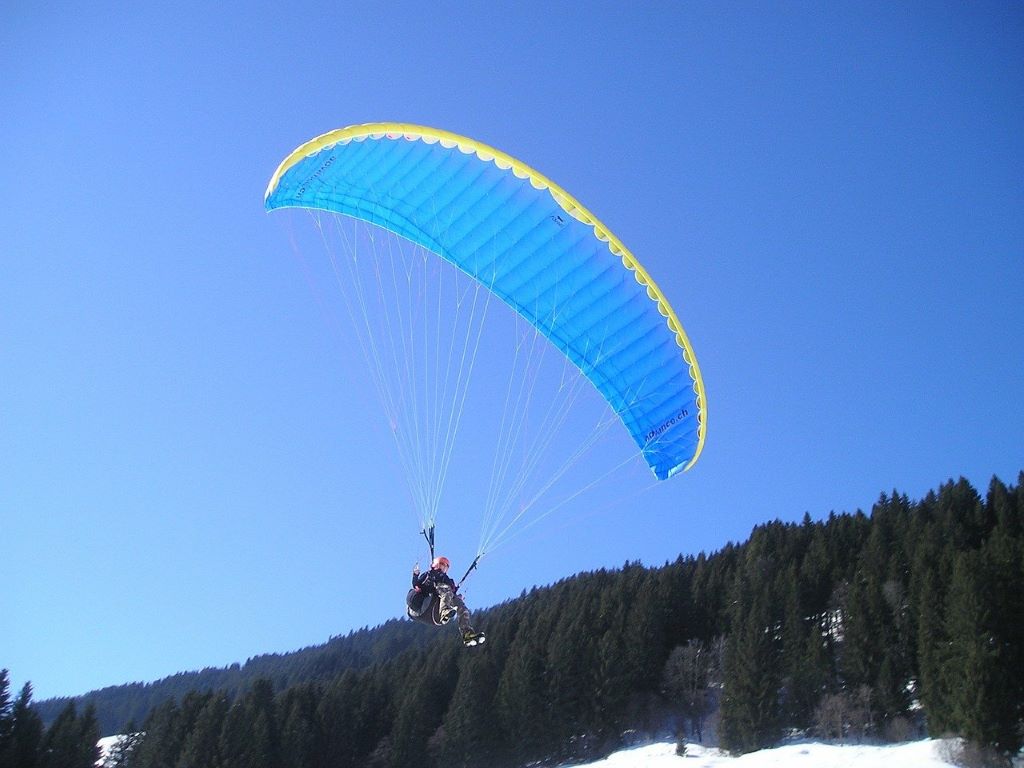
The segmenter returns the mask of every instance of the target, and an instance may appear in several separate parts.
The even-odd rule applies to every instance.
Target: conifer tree
[[[165,768],[175,764],[180,754],[187,730],[187,724],[177,703],[173,699],[165,702],[153,710],[143,724],[144,737],[136,750],[136,758],[139,768]]]
[[[79,753],[81,757],[83,768],[94,768],[101,756],[101,750],[98,744],[100,737],[100,730],[94,703],[88,703],[78,722],[79,740]]]
[[[359,697],[361,708],[357,711],[352,736],[354,748],[358,756],[369,755],[391,731],[395,718],[395,686],[385,686],[378,677],[371,675],[361,675]],[[408,678],[402,680],[403,687]]]
[[[1024,534],[1024,519],[1022,519],[1022,511],[1018,506],[1016,494],[1012,494],[1009,488],[997,478],[993,477],[990,483],[986,502],[992,511],[997,526],[1003,534],[1011,539],[1020,539]]]
[[[1012,627],[1001,614],[1005,609],[1005,597],[1010,590],[1019,591],[1019,584],[1013,586],[1014,573],[1000,574],[1000,566],[1012,568],[1017,565],[1010,550],[1000,558],[984,549],[961,554],[956,563],[950,590],[947,632],[950,639],[950,651],[945,667],[950,692],[952,718],[958,733],[976,744],[992,747],[1001,752],[1015,753],[1021,746],[1020,717],[1021,712],[1019,650],[1006,636],[1010,633],[1019,633],[1019,614],[1017,625]]]
[[[878,565],[868,565],[859,571],[849,589],[843,616],[843,640],[840,666],[846,690],[850,693],[866,688],[869,693],[872,714],[877,722],[903,714],[909,705],[906,695],[906,687],[911,675],[907,662],[905,648],[896,624],[905,608],[901,588],[897,582],[881,583]]]
[[[77,713],[75,703],[71,701],[47,731],[42,742],[39,765],[43,768],[93,768],[100,757],[98,745],[99,731],[94,709],[89,705],[80,718]]]
[[[658,594],[663,602],[660,607],[665,633],[666,650],[668,651],[692,638],[706,639],[713,636],[709,620],[697,607],[694,601],[692,587],[696,563],[696,559],[679,556],[675,562],[660,570],[657,576],[659,580]]]
[[[543,755],[549,744],[549,713],[546,700],[547,687],[546,680],[547,673],[545,647],[537,633],[524,622],[505,663],[496,698],[496,708],[505,738],[508,743],[515,745],[520,757],[535,759]]]
[[[813,523],[807,549],[799,564],[798,581],[799,604],[805,616],[814,619],[820,624],[827,610],[835,578],[835,565],[828,550],[825,526]]]
[[[950,482],[940,486],[937,501],[937,507],[940,521],[945,530],[947,538],[955,551],[959,552],[978,548],[983,540],[985,532],[979,523],[983,516],[979,514],[980,499],[977,493],[967,480],[961,477],[957,483]]]
[[[397,689],[399,698],[403,698],[413,676],[418,673],[423,663],[421,654],[414,654],[415,664],[398,666],[392,670],[394,680],[382,680],[382,675],[358,674],[350,670],[325,689],[317,700],[315,737],[322,743],[323,762],[330,766],[358,765],[367,756],[371,754],[391,729],[395,718],[389,688]]]
[[[556,738],[564,742],[596,728],[598,714],[594,693],[597,687],[598,641],[602,633],[597,617],[598,600],[584,593],[580,599],[570,603],[550,639],[545,654],[549,660],[545,701],[551,710],[551,730],[557,734]]]
[[[992,609],[993,641],[999,646],[998,665],[1006,686],[1005,697],[998,709],[995,726],[997,731],[996,742],[1012,754],[1024,746],[1024,675],[1019,673],[1024,667],[1024,591],[1021,587],[1024,583],[1024,531],[1008,522],[999,525],[987,543],[983,552],[987,565],[987,582],[990,586],[989,598]]]
[[[427,744],[442,722],[453,687],[451,667],[433,659],[425,659],[419,679],[412,680],[398,709],[392,733],[392,765],[397,768],[421,763],[427,753]]]
[[[706,639],[713,636],[725,634],[728,628],[729,613],[726,608],[739,551],[736,545],[729,543],[714,556],[708,557],[703,553],[699,554],[694,563],[691,585],[692,602],[694,613],[700,622],[701,630],[693,635]]]
[[[225,716],[224,724],[219,737],[217,750],[224,768],[243,768],[252,757],[250,750],[254,740],[253,725],[249,717],[249,711],[239,702],[235,702],[229,709]]]
[[[307,684],[292,687],[282,694],[279,707],[282,719],[281,730],[281,746],[283,762],[286,768],[320,768],[325,765],[323,761],[324,748],[322,731],[317,716],[317,711],[319,692],[315,686]]]
[[[648,605],[639,564],[626,563],[618,579],[613,580],[610,587],[602,592],[599,599],[599,609],[601,632],[596,645],[596,684],[594,692],[594,704],[602,716],[595,724],[598,735],[603,738],[622,732],[628,704],[631,696],[641,683],[642,670],[637,651],[643,644],[637,643],[630,633],[636,632],[638,637],[649,630],[650,623],[646,618],[641,626],[631,626],[631,619],[636,619],[636,602],[641,600]]]
[[[180,768],[218,768],[222,763],[220,748],[220,740],[226,717],[230,706],[225,692],[207,696],[198,711],[191,726],[186,730],[180,755],[175,764]]]
[[[805,730],[812,725],[815,706],[827,687],[827,667],[824,657],[820,625],[813,614],[801,604],[797,565],[793,562],[786,571],[785,611],[782,628],[782,664],[784,692],[784,710],[786,722],[790,727]]]
[[[732,752],[743,753],[766,747],[776,742],[781,732],[779,641],[777,637],[777,623],[772,611],[771,594],[758,586],[766,583],[767,561],[761,557],[753,557],[744,566],[744,572],[738,574],[733,593],[732,630],[727,639],[724,664],[724,690],[721,711],[721,737],[723,746]]]
[[[917,626],[917,654],[919,670],[918,684],[929,733],[937,737],[946,734],[952,726],[953,722],[949,698],[950,694],[945,668],[948,654],[943,593],[939,586],[939,576],[936,570],[922,567],[922,571]]]
[[[829,623],[827,613],[816,615],[808,630],[804,655],[805,670],[797,674],[801,679],[801,702],[805,704],[808,699],[814,698],[815,705],[823,696],[835,691],[837,687],[837,679],[835,655],[835,643],[829,632]]]
[[[881,660],[881,642],[880,619],[878,606],[881,601],[880,586],[870,573],[860,568],[846,591],[846,600],[842,608],[842,634],[843,638],[840,667],[845,687],[849,692],[862,685],[872,684]]]
[[[626,584],[627,596],[626,624],[623,628],[623,639],[625,646],[625,669],[629,672],[625,684],[633,691],[656,691],[663,666],[670,650],[666,630],[666,607],[667,595],[661,591],[662,585],[655,572],[637,566],[637,576]]]
[[[494,699],[497,691],[499,672],[492,654],[481,654],[467,659],[459,675],[459,679],[443,722],[444,739],[441,751],[441,764],[455,768],[469,768],[473,766],[494,764],[497,760],[502,746],[494,709]]]
[[[12,768],[12,757],[14,718],[13,714],[14,706],[10,693],[9,673],[7,669],[0,669],[0,768]]]
[[[30,683],[25,683],[11,710],[12,719],[9,751],[10,767],[15,768],[37,768],[40,764],[40,758],[44,733],[42,720],[32,707],[32,688]]]
[[[280,764],[280,739],[273,690],[270,682],[264,679],[256,681],[251,689],[229,709],[226,715],[219,745],[223,768],[277,768]]]
[[[69,764],[76,761],[76,754],[78,747],[77,712],[73,699],[65,707],[57,718],[45,732],[40,753],[40,768],[65,768],[65,763]]]

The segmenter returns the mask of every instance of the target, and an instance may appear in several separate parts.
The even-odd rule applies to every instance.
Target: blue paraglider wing
[[[659,480],[691,466],[699,457],[705,440],[706,408],[702,377],[688,338],[670,305],[638,261],[608,229],[561,187],[505,153],[462,136],[427,127],[400,123],[376,123],[339,129],[308,142],[286,158],[270,181],[265,200],[267,210],[289,207],[319,209],[347,215],[378,225],[429,249],[475,278],[541,331],[588,378],[615,411]]]

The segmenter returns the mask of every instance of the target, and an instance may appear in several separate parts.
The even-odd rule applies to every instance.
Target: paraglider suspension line
[[[435,558],[435,532],[434,525],[429,526],[420,531],[427,542],[429,548],[431,564]],[[477,569],[478,565],[483,553],[476,555],[472,563],[458,583],[461,584],[473,571]]]
[[[472,563],[458,583],[461,585],[466,579],[470,574],[473,571],[478,568],[477,567],[480,559],[483,555],[478,554],[475,558]]]
[[[428,543],[431,562],[435,556],[434,552],[435,548],[434,539],[434,526],[430,524],[429,528],[420,531]]]

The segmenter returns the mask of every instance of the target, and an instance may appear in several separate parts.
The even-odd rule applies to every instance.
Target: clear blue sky
[[[471,605],[488,606],[575,572],[640,560],[650,565],[745,538],[758,522],[869,508],[883,489],[919,497],[949,478],[964,475],[983,492],[993,474],[1015,483],[1024,456],[1024,7],[1019,3],[581,3],[87,3],[51,6],[15,0],[0,13],[0,453],[0,663],[44,698],[300,648],[400,614],[409,565],[422,553],[381,411],[356,371],[359,355],[326,326],[279,215],[264,214],[261,195],[278,162],[301,142],[333,128],[380,119],[420,123],[459,132],[510,152],[572,191],[629,246],[673,301],[701,362],[710,406],[707,446],[695,469],[566,526],[555,524],[501,550],[467,586]],[[451,498],[453,519],[474,509],[474,498]],[[470,552],[455,547],[456,571]]]

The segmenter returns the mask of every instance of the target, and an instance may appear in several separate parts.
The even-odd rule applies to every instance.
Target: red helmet
[[[432,562],[431,567],[435,569],[440,568],[448,569],[450,566],[450,562],[448,558],[443,556],[435,557]]]

